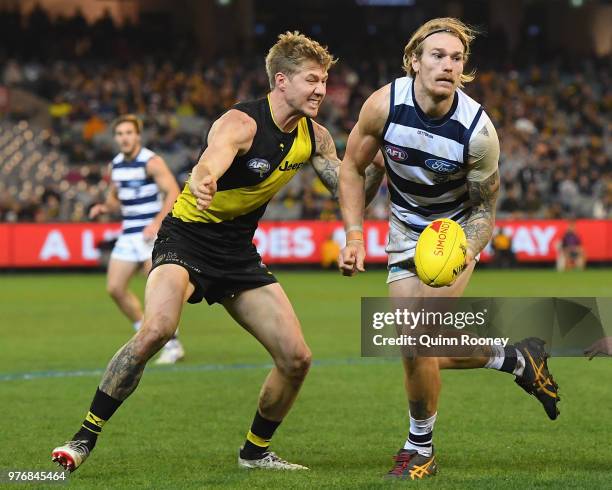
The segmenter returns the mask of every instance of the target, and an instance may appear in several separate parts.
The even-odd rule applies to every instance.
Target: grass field
[[[359,358],[359,297],[386,295],[383,271],[373,271],[350,280],[333,273],[277,273],[294,305],[316,361],[293,410],[276,434],[272,446],[282,457],[311,466],[311,471],[297,474],[239,471],[235,456],[254,414],[259,388],[270,364],[266,352],[217,306],[188,305],[181,324],[181,336],[187,350],[187,360],[174,368],[148,367],[139,388],[106,426],[92,457],[69,480],[73,488],[332,488],[384,488],[395,485],[381,479],[407,434],[407,414],[400,362],[393,360]],[[612,481],[612,359],[552,359],[549,364],[561,388],[560,419],[551,423],[538,403],[519,389],[508,375],[487,370],[443,372],[443,389],[434,438],[441,472],[436,478],[419,483],[420,488],[610,488]],[[51,449],[71,436],[79,426],[107,361],[131,334],[131,327],[104,293],[104,275],[4,275],[0,275],[0,468],[54,470],[49,458]],[[477,296],[612,296],[612,270],[560,274],[550,271],[484,271],[476,272],[467,294]],[[142,292],[145,280],[139,278],[134,287]]]

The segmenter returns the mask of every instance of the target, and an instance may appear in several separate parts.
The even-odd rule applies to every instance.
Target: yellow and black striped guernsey
[[[217,191],[209,208],[205,210],[197,210],[195,198],[186,184],[172,210],[172,216],[184,222],[208,224],[207,228],[221,229],[233,232],[234,238],[238,234],[251,239],[258,223],[272,197],[308,162],[315,150],[314,133],[311,119],[304,117],[300,120],[295,130],[289,133],[284,132],[275,124],[268,97],[251,101],[237,104],[233,108],[247,114],[257,122],[257,130],[251,148],[243,155],[236,157],[226,172],[217,182]]]

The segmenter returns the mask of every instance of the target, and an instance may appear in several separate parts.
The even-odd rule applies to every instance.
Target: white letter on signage
[[[270,248],[270,257],[290,257],[289,236],[289,229],[282,227],[275,227],[269,230]]]
[[[294,251],[294,256],[301,258],[306,258],[311,256],[314,251],[315,247],[313,242],[311,238],[312,234],[311,229],[304,227],[300,227],[295,229],[293,233]]]
[[[385,243],[379,243],[380,238],[379,235],[379,230],[376,228],[369,228],[367,235],[367,253],[372,257],[378,257],[385,256]]]
[[[547,227],[542,230],[537,226],[534,226],[532,230],[533,235],[538,246],[539,253],[546,256],[549,252],[550,243],[555,234],[555,228],[551,226]]]
[[[254,240],[253,240],[260,255],[263,256],[267,253],[267,237],[266,232],[256,228],[254,235]]]
[[[523,225],[517,228],[513,237],[513,249],[516,253],[523,252],[527,253],[529,256],[533,256],[535,253],[535,247],[532,239],[528,231]]]
[[[334,230],[333,235],[333,239],[340,247],[344,247],[346,244],[345,232],[343,228],[339,227]]]
[[[88,260],[96,260],[99,258],[100,254],[99,250],[95,247],[94,240],[93,232],[90,230],[85,230],[82,234],[82,255],[83,259]]]
[[[56,230],[53,230],[48,234],[39,256],[40,260],[48,260],[52,257],[58,257],[63,260],[67,260],[70,258],[70,254],[63,237],[60,231]]]

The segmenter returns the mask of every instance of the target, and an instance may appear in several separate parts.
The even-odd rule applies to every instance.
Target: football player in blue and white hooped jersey
[[[122,233],[119,237],[112,252],[107,273],[107,290],[122,312],[133,324],[136,330],[140,327],[143,317],[142,307],[136,295],[127,288],[131,279],[140,268],[147,275],[151,268],[151,254],[157,233],[163,219],[171,209],[179,193],[179,188],[175,179],[162,158],[141,145],[142,122],[135,115],[123,115],[116,119],[112,126],[115,140],[120,150],[110,165],[111,182],[105,203],[93,206],[90,212],[90,218],[94,219],[101,214],[120,211],[122,216]],[[159,359],[160,363],[173,363],[184,356],[183,349],[177,339],[172,339],[166,346]]]
[[[496,130],[481,105],[464,93],[459,87],[474,79],[474,73],[463,73],[476,32],[457,19],[439,18],[427,22],[414,33],[404,50],[404,66],[407,76],[397,79],[373,93],[364,104],[357,123],[350,134],[339,178],[340,203],[348,242],[338,258],[342,273],[351,276],[364,270],[365,249],[363,239],[364,171],[380,147],[384,155],[390,194],[390,231],[387,251],[389,258],[389,293],[392,298],[412,298],[411,308],[423,297],[454,297],[462,295],[473,271],[477,257],[492,236],[499,185],[498,161],[500,151]],[[436,474],[437,469],[432,440],[441,383],[439,370],[445,368],[491,368],[514,374],[518,385],[539,399],[551,420],[557,417],[557,388],[548,371],[543,343],[529,339],[513,345],[488,347],[464,357],[425,357],[414,351],[403,359],[410,414],[409,436],[395,458],[396,463],[388,474],[390,478],[419,479]],[[467,239],[465,269],[450,287],[432,288],[421,282],[415,274],[414,261],[415,246],[420,233],[428,224],[439,218],[452,218],[464,227]]]

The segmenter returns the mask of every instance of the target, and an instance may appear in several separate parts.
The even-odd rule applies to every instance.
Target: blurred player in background
[[[512,246],[512,237],[507,233],[503,227],[499,227],[497,234],[492,238],[491,247],[493,251],[493,260],[492,262],[494,266],[502,268],[510,268],[516,265],[516,258]]]
[[[107,272],[107,291],[124,315],[131,321],[135,330],[140,329],[143,318],[143,311],[138,297],[128,289],[131,278],[141,269],[147,276],[151,268],[151,253],[161,222],[171,209],[180,191],[175,179],[163,159],[141,144],[142,121],[133,115],[124,115],[117,118],[112,125],[115,140],[120,150],[110,165],[110,174],[111,180],[105,203],[93,205],[89,215],[92,220],[102,214],[121,212],[122,218],[122,231],[112,251]],[[175,335],[166,344],[156,363],[161,364],[172,364],[184,357],[184,349]]]
[[[568,224],[568,227],[557,246],[557,255],[556,266],[558,271],[562,271],[574,269],[583,270],[585,266],[585,256],[581,238],[576,231],[575,220],[571,220]]]
[[[350,135],[340,177],[340,202],[345,226],[347,243],[339,258],[339,265],[345,275],[353,275],[364,270],[363,216],[364,212],[364,170],[379,149],[383,149],[391,199],[390,235],[387,250],[389,257],[389,293],[392,298],[459,297],[466,288],[475,265],[475,259],[492,237],[499,184],[499,142],[495,128],[481,106],[458,88],[474,78],[474,74],[463,74],[475,32],[456,18],[441,18],[429,21],[414,33],[404,50],[404,68],[408,76],[399,78],[372,94],[363,106],[357,123]],[[557,388],[548,371],[543,343],[529,339],[512,346],[491,348],[490,356],[461,358],[439,357],[404,357],[405,385],[409,401],[410,427],[407,440],[395,457],[395,465],[387,477],[403,479],[419,479],[435,474],[437,470],[432,440],[441,383],[439,370],[443,368],[468,368],[487,367],[514,374],[519,385],[540,400],[551,420],[557,417]],[[467,239],[465,270],[451,287],[434,289],[421,282],[415,274],[414,253],[419,234],[431,222],[442,217],[454,219],[463,226]]]
[[[53,451],[53,459],[73,471],[88,457],[104,424],[137,386],[147,362],[175,332],[184,302],[199,303],[205,298],[208,303],[221,303],[232,317],[261,343],[271,355],[275,364],[261,388],[257,412],[238,458],[239,467],[291,470],[307,469],[300,465],[287,462],[268,450],[272,436],[292,406],[310,366],[311,353],[303,337],[300,324],[284,291],[262,261],[253,243],[253,235],[270,199],[304,166],[310,163],[325,186],[335,195],[338,183],[339,161],[333,139],[327,129],[313,121],[326,94],[327,71],[336,62],[325,47],[301,34],[286,32],[270,50],[265,61],[271,90],[267,97],[238,104],[215,121],[208,136],[207,145],[169,216],[164,219],[153,252],[153,269],[146,283],[144,325],[130,341],[117,352],[107,368],[82,427],[69,442]],[[378,164],[368,168],[365,186],[369,200],[375,195],[384,173],[380,154]]]

